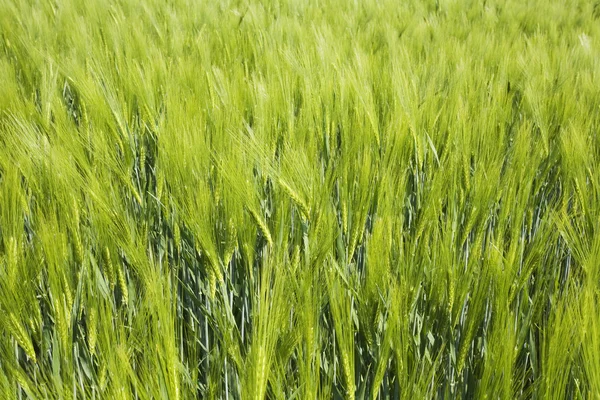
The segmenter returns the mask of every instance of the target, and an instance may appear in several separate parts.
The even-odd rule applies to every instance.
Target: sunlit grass
[[[600,4],[582,1],[367,1],[149,1],[0,0],[0,398],[247,399],[595,398],[600,396],[600,135]]]

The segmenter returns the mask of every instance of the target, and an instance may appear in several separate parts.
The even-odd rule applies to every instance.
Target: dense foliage
[[[0,398],[249,399],[598,398],[600,385],[600,4],[582,0],[392,1],[290,0],[248,1],[144,0],[0,0]]]

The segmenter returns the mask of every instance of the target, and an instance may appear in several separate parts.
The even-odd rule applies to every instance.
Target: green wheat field
[[[591,1],[513,0],[264,0],[0,0],[0,399],[251,399],[600,399],[600,3]]]

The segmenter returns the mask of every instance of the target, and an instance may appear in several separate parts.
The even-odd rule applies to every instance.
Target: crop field
[[[600,3],[587,0],[429,0],[264,0],[0,0],[0,399],[301,399],[599,399],[600,393]]]

